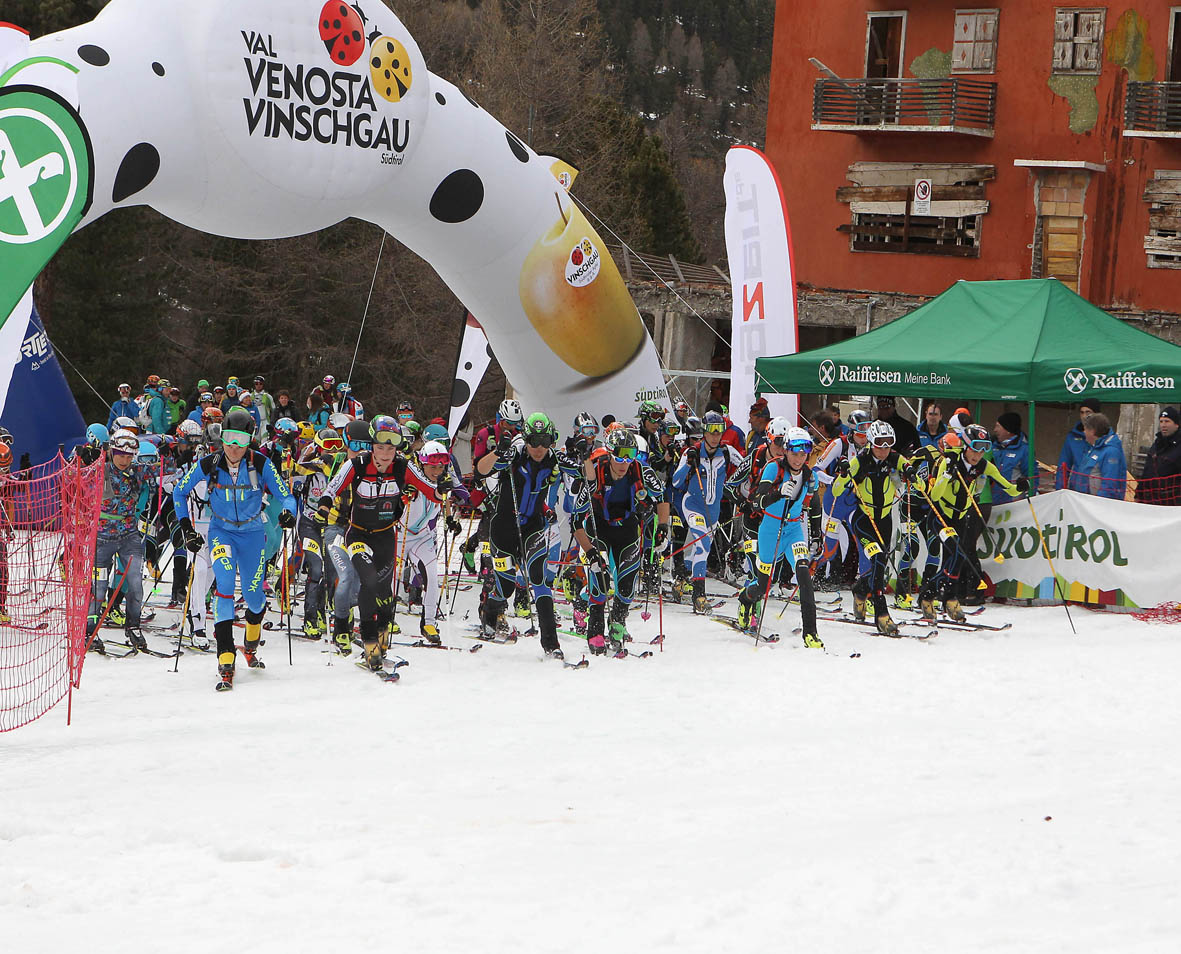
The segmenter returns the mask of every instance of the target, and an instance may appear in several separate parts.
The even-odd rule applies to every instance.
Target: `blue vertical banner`
[[[85,424],[32,300],[32,294],[27,294],[11,315],[10,321],[25,329],[19,340],[19,357],[12,369],[7,386],[0,375],[0,388],[4,388],[4,399],[0,407],[0,422],[14,437],[13,449],[14,469],[26,453],[33,465],[53,459],[60,447],[67,456],[75,445],[85,442]]]

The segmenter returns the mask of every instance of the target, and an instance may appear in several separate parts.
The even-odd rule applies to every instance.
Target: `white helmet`
[[[340,433],[343,433],[348,424],[353,420],[352,416],[341,412],[337,412],[330,415],[329,420],[329,426]]]
[[[112,437],[109,443],[109,448],[112,453],[122,453],[135,455],[139,454],[140,444],[138,436],[126,429],[118,429]]]
[[[445,465],[450,463],[450,452],[440,441],[432,440],[425,443],[417,453],[419,462],[423,465]]]
[[[866,431],[866,435],[870,443],[876,444],[880,441],[884,442],[886,446],[893,446],[896,439],[895,431],[889,423],[881,420],[873,420]]]
[[[520,404],[517,400],[511,399],[505,399],[499,406],[497,414],[498,420],[508,421],[514,423],[523,423],[524,418],[522,409]]]
[[[813,445],[813,441],[807,430],[797,426],[793,426],[788,430],[785,443],[791,448],[797,450],[805,450],[801,445],[806,445],[806,450],[810,452]]]
[[[766,429],[766,433],[773,439],[783,442],[787,440],[790,432],[793,429],[788,419],[782,416],[777,416],[769,422]]]

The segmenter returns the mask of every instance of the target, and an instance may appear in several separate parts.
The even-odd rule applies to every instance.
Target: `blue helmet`
[[[430,424],[422,431],[422,437],[424,441],[437,441],[441,443],[446,447],[450,447],[450,437],[446,427],[438,424]]]
[[[93,447],[99,447],[104,446],[110,441],[110,435],[106,426],[100,423],[96,423],[89,425],[86,432],[88,444]]]

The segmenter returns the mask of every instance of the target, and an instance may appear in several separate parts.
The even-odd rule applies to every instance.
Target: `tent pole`
[[[982,424],[981,418],[982,412],[982,402],[979,398],[975,403],[973,417],[974,422],[977,424]]]
[[[1035,402],[1031,400],[1028,404],[1028,430],[1027,434],[1029,450],[1028,471],[1027,476],[1031,485],[1031,494],[1037,492],[1033,485],[1038,475],[1038,470],[1035,442],[1036,429]]]

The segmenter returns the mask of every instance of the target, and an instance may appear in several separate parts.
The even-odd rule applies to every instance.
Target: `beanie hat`
[[[997,416],[997,423],[1006,431],[1013,434],[1019,434],[1021,427],[1021,418],[1019,414],[1015,412],[1005,412]]]
[[[1161,410],[1160,417],[1167,417],[1177,424],[1181,425],[1181,414],[1175,406],[1169,406]]]
[[[770,418],[770,412],[766,398],[761,398],[751,405],[749,412],[752,415],[760,417]]]
[[[1094,412],[1098,412],[1101,411],[1101,403],[1097,398],[1091,397],[1082,399],[1079,403],[1080,409],[1084,407],[1089,408]]]

